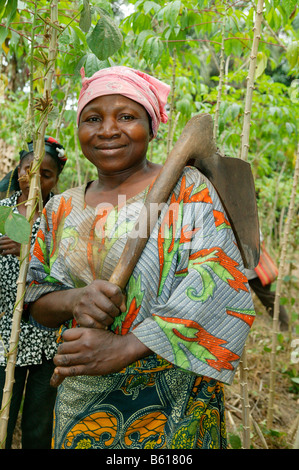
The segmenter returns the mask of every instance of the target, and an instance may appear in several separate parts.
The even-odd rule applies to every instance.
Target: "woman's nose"
[[[101,137],[107,138],[111,138],[120,134],[120,132],[119,128],[117,124],[117,120],[112,118],[104,118],[98,127],[98,135]]]

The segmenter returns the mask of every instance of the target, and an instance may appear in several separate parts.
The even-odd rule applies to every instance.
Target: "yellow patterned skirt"
[[[67,378],[59,388],[55,411],[53,439],[53,448],[66,449],[167,449],[226,448],[226,433],[224,411],[224,397],[222,384],[216,380],[187,373],[155,355],[153,355],[125,369],[119,373],[100,377],[79,377]]]

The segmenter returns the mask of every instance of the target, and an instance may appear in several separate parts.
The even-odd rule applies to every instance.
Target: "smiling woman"
[[[226,448],[223,389],[222,382],[232,382],[254,314],[251,297],[243,270],[242,259],[229,223],[220,225],[218,220],[227,220],[216,191],[199,171],[191,167],[184,168],[137,263],[124,292],[109,279],[133,230],[147,194],[161,168],[148,161],[146,157],[149,140],[156,137],[160,123],[167,121],[165,107],[169,86],[146,74],[126,67],[112,67],[101,70],[89,79],[84,78],[78,104],[78,134],[83,154],[97,168],[98,178],[78,188],[73,188],[53,198],[46,206],[30,262],[25,302],[29,304],[32,323],[59,330],[59,346],[55,359],[55,374],[65,379],[58,388],[53,437],[53,448],[148,448]]]
[[[139,104],[121,95],[108,95],[96,98],[83,109],[80,118],[78,132],[82,150],[87,159],[95,165],[98,171],[98,180],[88,187],[86,193],[86,200],[90,205],[95,207],[102,202],[107,202],[105,193],[109,192],[110,202],[115,203],[119,194],[124,194],[128,199],[145,188],[157,174],[160,169],[160,165],[153,164],[146,159],[148,144],[151,138],[149,119],[146,110]]]

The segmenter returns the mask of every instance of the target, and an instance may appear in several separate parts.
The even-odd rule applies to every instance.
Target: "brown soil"
[[[292,342],[296,337],[295,332],[296,326],[292,321],[289,332],[279,333],[277,342],[275,386],[273,419],[271,426],[267,426],[267,416],[269,405],[270,366],[272,342],[272,320],[258,300],[254,298],[257,316],[247,341],[246,351],[248,370],[248,390],[251,419],[250,438],[250,447],[254,449],[293,449],[296,441],[296,448],[299,448],[298,438],[299,422],[299,385],[291,379],[298,378],[298,363],[295,363],[298,358],[298,344],[297,353],[295,357]],[[238,443],[237,435],[243,442],[242,431],[242,405],[240,385],[240,371],[238,371],[232,386],[226,388],[226,403],[228,436],[232,439],[231,444]],[[298,327],[298,305],[298,301],[290,310],[297,319],[297,331]]]
[[[291,323],[291,331],[279,334],[277,344],[275,394],[274,403],[274,412],[272,424],[269,429],[267,425],[267,414],[269,399],[269,383],[272,334],[272,320],[257,299],[254,298],[257,316],[247,342],[248,380],[248,388],[250,411],[252,417],[250,431],[250,448],[255,449],[294,449],[299,423],[299,386],[291,379],[298,376],[298,365],[291,361],[293,349],[290,344],[295,338],[295,324]],[[242,422],[242,404],[240,386],[240,374],[238,370],[233,385],[225,387],[226,393],[227,428],[230,447],[236,448],[243,447]],[[15,431],[13,443],[13,449],[21,449],[21,435],[19,421]],[[299,311],[298,300],[293,307],[293,315],[298,319],[298,315],[294,313]]]

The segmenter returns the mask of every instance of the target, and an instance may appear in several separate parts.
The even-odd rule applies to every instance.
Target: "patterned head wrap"
[[[90,78],[86,78],[84,68],[81,69],[82,83],[82,88],[79,97],[77,115],[77,125],[79,125],[80,114],[85,106],[94,99],[100,96],[115,94],[120,94],[141,104],[149,114],[151,121],[153,136],[156,137],[160,122],[166,123],[168,119],[165,109],[168,95],[170,90],[170,86],[147,74],[125,66],[115,66],[108,68],[102,69],[97,72]]]
[[[60,174],[63,169],[65,164],[67,160],[64,147],[57,141],[53,137],[45,136],[45,152],[49,154],[54,158],[58,165],[58,173]],[[16,191],[20,189],[18,181],[18,169],[19,165],[13,170],[8,173],[0,182],[0,192]],[[34,151],[33,146],[33,140],[27,144],[28,148],[27,150],[21,150],[19,153],[19,162],[21,162],[26,156]]]

